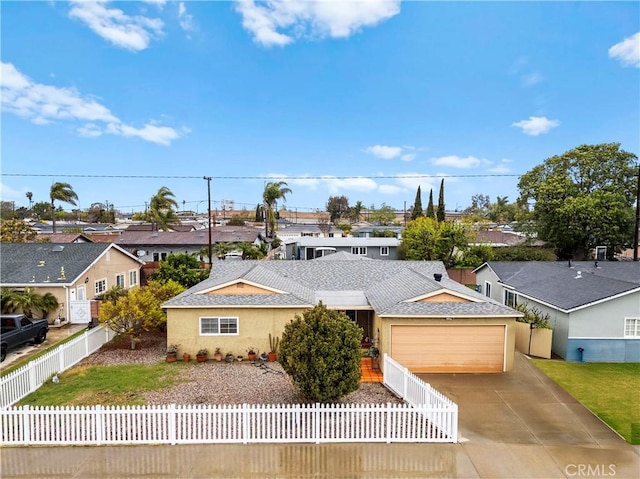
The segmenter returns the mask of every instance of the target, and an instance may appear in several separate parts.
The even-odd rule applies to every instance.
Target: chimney
[[[434,277],[435,281],[440,282],[442,278],[443,275],[440,273],[434,273]]]

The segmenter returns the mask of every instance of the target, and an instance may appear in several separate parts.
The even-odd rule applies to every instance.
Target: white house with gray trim
[[[522,303],[548,314],[553,328],[552,352],[568,361],[603,362],[640,362],[640,262],[592,261],[588,262],[488,262],[475,270],[478,288],[484,295],[510,306]]]
[[[299,238],[292,238],[285,241],[286,253],[286,259],[308,260],[313,259],[337,252],[344,252],[372,259],[394,260],[398,259],[397,250],[401,242],[399,238],[376,238],[342,237],[324,238],[303,237]]]

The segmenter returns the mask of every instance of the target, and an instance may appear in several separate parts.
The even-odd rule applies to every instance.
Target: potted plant
[[[242,362],[244,358],[243,355],[238,355],[237,357],[237,361],[240,362]]]
[[[377,364],[380,352],[379,353],[379,348],[376,347],[376,346],[372,346],[368,349],[367,354],[371,359],[371,365],[372,369],[377,369],[375,368],[380,367]]]
[[[166,354],[166,362],[176,362],[177,360],[178,346],[179,348],[178,344],[171,344],[167,347]]]
[[[259,358],[262,362],[264,362],[268,361],[268,355],[267,353],[263,351],[260,355]]]
[[[257,352],[256,354],[257,349],[254,347],[249,347],[247,350],[247,356],[249,361],[254,362],[256,357]]]
[[[218,346],[215,350],[214,357],[215,360],[219,362],[222,361],[222,355],[221,350]]]
[[[196,358],[198,362],[206,362],[208,358],[208,350],[203,348],[198,351],[196,355]]]
[[[183,355],[183,362],[190,362],[190,358],[191,358],[190,354],[188,352],[184,352]]]
[[[277,361],[277,352],[279,344],[279,337],[274,337],[273,338],[271,334],[269,334],[269,340],[270,350],[268,354],[268,358],[270,362],[274,362]]]
[[[225,362],[231,363],[231,362],[235,361],[235,357],[234,357],[233,353],[230,352],[226,354],[225,358]]]

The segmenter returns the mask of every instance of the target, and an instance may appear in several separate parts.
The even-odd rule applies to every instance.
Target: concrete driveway
[[[639,479],[640,473],[639,449],[629,445],[571,397],[535,369],[525,357],[518,355],[514,372],[504,374],[426,375],[421,376],[458,403],[461,442],[457,444],[278,444],[85,447],[1,448],[1,478],[77,478],[108,479],[137,477],[154,478],[209,478],[348,479],[486,478],[490,479],[549,478],[573,479],[580,478]]]

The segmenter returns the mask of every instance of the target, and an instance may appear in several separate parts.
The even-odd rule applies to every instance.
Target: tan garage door
[[[434,372],[452,373],[499,372],[503,372],[505,326],[497,325],[461,325],[433,326],[429,325],[415,326],[391,326],[391,357],[413,372],[421,373]]]

